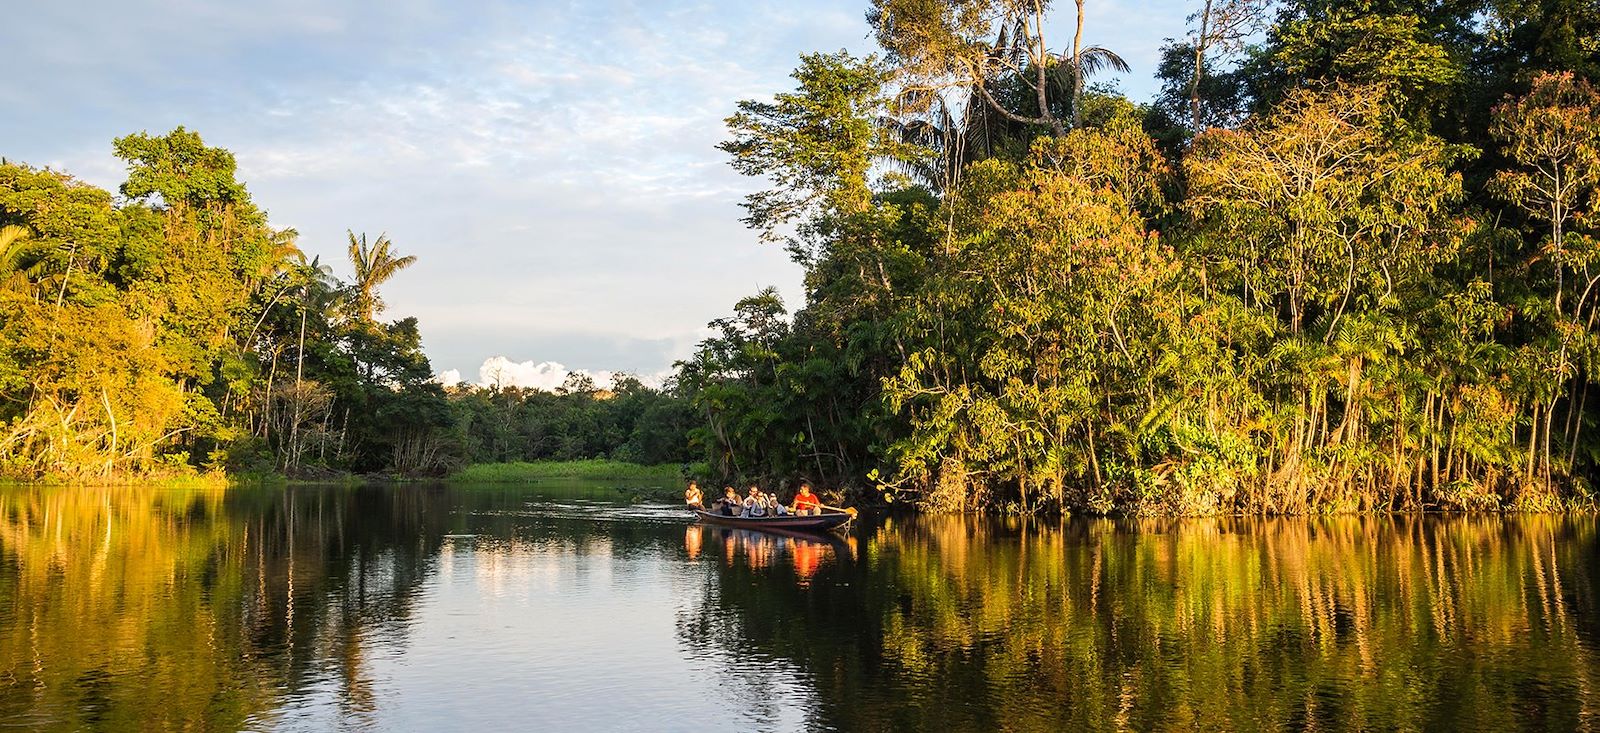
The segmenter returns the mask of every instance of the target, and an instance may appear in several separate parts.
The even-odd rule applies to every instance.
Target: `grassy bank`
[[[601,459],[570,461],[552,461],[475,464],[464,468],[450,476],[451,481],[482,483],[508,483],[556,479],[621,480],[666,486],[682,482],[682,466],[675,464],[645,465],[627,462]]]

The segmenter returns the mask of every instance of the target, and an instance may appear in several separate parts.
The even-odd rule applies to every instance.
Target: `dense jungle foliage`
[[[115,154],[127,164],[128,175],[117,196],[58,172],[7,162],[0,165],[0,477],[106,479],[216,471],[320,475],[345,471],[435,476],[465,462],[608,457],[656,463],[687,459],[682,402],[624,376],[606,391],[581,378],[555,393],[438,385],[422,351],[416,318],[385,322],[379,287],[416,260],[396,253],[387,238],[349,234],[350,281],[336,279],[328,265],[299,251],[294,230],[273,228],[236,176],[234,156],[181,127],[164,136],[135,134],[115,141]]]
[[[746,200],[746,223],[804,267],[806,300],[793,314],[770,289],[741,300],[663,391],[624,378],[605,390],[579,380],[556,393],[434,384],[415,318],[384,322],[379,287],[415,260],[352,232],[349,281],[298,250],[294,231],[273,228],[236,177],[233,156],[183,129],[115,141],[129,174],[116,196],[58,172],[0,163],[0,472],[10,476],[115,477],[215,469],[313,474],[329,470],[434,475],[471,462],[604,458],[654,463],[705,461],[714,477],[785,483],[800,478],[935,509],[1122,510],[1147,513],[1294,512],[1419,508],[1535,510],[1593,504],[1599,404],[1587,400],[1600,351],[1596,207],[1600,176],[1600,8],[1582,0],[1428,2],[1209,0],[1196,5],[1189,34],[1164,47],[1157,99],[1136,104],[1100,78],[1128,68],[1114,50],[1084,43],[1095,27],[1086,7],[1017,0],[874,0],[866,11],[880,51],[804,55],[792,91],[739,105],[723,147],[737,170],[771,184]]]
[[[1196,6],[1189,35],[1165,46],[1159,98],[1141,106],[1092,80],[1127,67],[1113,50],[1083,44],[1094,28],[1084,6],[1016,0],[874,0],[867,13],[881,51],[863,58],[843,52],[803,56],[794,91],[740,104],[723,147],[737,170],[771,184],[746,200],[747,224],[787,249],[805,270],[806,303],[791,315],[772,290],[743,299],[680,371],[679,387],[705,422],[694,434],[717,472],[750,477],[804,476],[938,509],[1125,510],[1148,513],[1297,512],[1413,508],[1540,509],[1593,504],[1600,399],[1587,401],[1597,364],[1597,187],[1600,164],[1600,8],[1589,2],[1210,0]],[[1070,44],[1050,45],[1056,27],[1070,31]]]

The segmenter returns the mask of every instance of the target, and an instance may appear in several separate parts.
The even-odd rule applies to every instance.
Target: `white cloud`
[[[552,391],[561,386],[569,374],[569,370],[562,364],[548,361],[536,363],[532,361],[514,362],[503,356],[495,356],[485,360],[479,370],[479,384],[483,386],[533,388]]]
[[[588,376],[598,388],[607,388],[611,386],[615,377],[624,373],[602,370],[570,369],[561,363],[550,361],[535,362],[531,360],[516,362],[504,356],[495,356],[485,360],[479,369],[479,376],[476,386],[496,388],[503,387],[527,388],[554,391],[563,385],[569,376],[575,374]],[[671,370],[665,370],[657,373],[645,375],[633,375],[646,385],[660,388],[672,374]],[[450,386],[463,382],[460,372],[452,369],[441,372],[435,380]]]

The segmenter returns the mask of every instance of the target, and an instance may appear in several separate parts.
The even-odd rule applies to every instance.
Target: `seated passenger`
[[[727,516],[734,516],[738,514],[741,506],[741,502],[735,489],[731,486],[725,486],[723,498],[719,499],[715,507],[719,514]]]
[[[791,507],[795,514],[800,516],[817,515],[821,513],[821,507],[819,499],[812,493],[808,484],[802,483],[797,494],[794,499]]]
[[[779,500],[776,492],[765,494],[766,506],[769,516],[783,516],[789,513],[786,507]]]
[[[742,516],[751,517],[763,517],[767,514],[765,501],[758,487],[754,485],[749,487],[747,497],[744,499]]]
[[[700,510],[704,510],[702,493],[695,481],[690,481],[685,492],[685,504],[694,509]]]

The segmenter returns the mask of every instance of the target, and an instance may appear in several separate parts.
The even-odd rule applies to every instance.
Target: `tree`
[[[1057,58],[1048,48],[1043,32],[1044,10],[1039,3],[1021,0],[874,0],[867,19],[874,26],[879,44],[888,51],[889,58],[907,78],[907,89],[926,99],[950,88],[971,89],[976,99],[1012,122],[1045,126],[1060,135],[1066,128],[1050,103],[1051,77]],[[1000,101],[994,92],[995,80],[1002,76],[1016,80],[1029,91],[1036,109],[1030,114]]]
[[[1075,0],[1076,19],[1071,58],[1073,90],[1072,95],[1072,124],[1074,128],[1081,124],[1083,95],[1087,78],[1097,75],[1107,69],[1127,74],[1131,69],[1123,59],[1109,49],[1099,46],[1083,47],[1082,42],[1085,13],[1085,0]],[[1042,17],[1043,3],[1035,2],[1035,6]]]
[[[1009,122],[1046,127],[1054,135],[1065,135],[1067,124],[1058,108],[1062,100],[1072,107],[1066,115],[1076,126],[1085,79],[1109,68],[1127,73],[1128,65],[1108,48],[1083,45],[1084,0],[1076,0],[1076,28],[1070,50],[1052,50],[1045,33],[1048,3],[1037,0],[875,0],[867,16],[879,42],[906,81],[899,97],[916,105],[928,105],[947,89],[969,90],[972,104],[985,105]],[[1008,85],[1015,85],[1022,94],[1007,94]]]
[[[321,403],[323,408],[331,407],[331,396],[322,385],[314,384],[308,388],[304,381],[307,325],[311,312],[317,309],[320,320],[329,321],[328,305],[335,301],[333,288],[329,287],[331,276],[331,268],[320,263],[320,255],[307,261],[303,253],[295,250],[296,257],[295,266],[291,269],[293,285],[297,285],[299,292],[299,326],[297,334],[295,376],[291,396],[293,407],[289,415],[288,443],[283,453],[282,465],[286,471],[298,471],[305,449],[299,435],[306,415],[316,410],[307,410],[311,403]]]
[[[126,241],[121,251],[118,277],[128,284],[128,303],[135,315],[156,318],[163,326],[161,336],[182,378],[201,389],[213,383],[216,363],[237,346],[232,338],[250,333],[248,306],[272,255],[271,233],[264,214],[254,204],[243,184],[236,180],[236,160],[228,150],[207,145],[199,135],[180,126],[162,137],[141,133],[115,140],[116,155],[128,164],[128,178],[120,189],[131,205],[122,208]]]
[[[415,262],[416,256],[395,257],[391,250],[391,241],[383,234],[369,246],[365,232],[358,238],[351,230],[348,235],[348,257],[355,271],[354,292],[352,303],[356,317],[363,322],[371,323],[384,306],[377,294],[378,287]]]
[[[1507,156],[1519,167],[1499,172],[1494,180],[1494,190],[1504,199],[1522,208],[1532,219],[1546,221],[1549,227],[1546,244],[1555,265],[1557,311],[1561,309],[1565,272],[1574,267],[1587,270],[1593,244],[1588,237],[1569,238],[1568,227],[1590,200],[1600,179],[1600,91],[1569,73],[1554,74],[1546,73],[1535,76],[1528,94],[1517,100],[1509,100],[1494,110],[1491,134],[1504,144]],[[1568,254],[1567,247],[1578,244],[1578,254]]]
[[[902,321],[914,335],[932,331],[945,335],[911,354],[900,371],[883,382],[889,407],[910,420],[910,433],[889,449],[898,467],[885,483],[925,494],[932,503],[954,509],[967,505],[969,483],[980,496],[990,491],[1016,497],[1024,511],[1040,500],[1053,504],[1105,502],[1109,493],[1108,435],[1151,406],[1150,381],[1161,368],[1153,361],[1154,333],[1167,316],[1155,305],[1163,288],[1174,285],[1175,265],[1123,191],[1146,195],[1144,182],[1159,174],[1126,161],[1160,161],[1148,136],[1139,144],[1100,130],[1075,130],[1064,139],[1039,141],[1026,167],[995,161],[974,165],[960,199],[950,203],[958,226],[952,256],[939,266]]]
[[[1270,0],[1202,0],[1201,8],[1187,18],[1194,29],[1186,46],[1193,54],[1186,91],[1188,96],[1191,129],[1197,133],[1205,128],[1202,106],[1202,87],[1209,64],[1223,55],[1239,52],[1247,38],[1261,29]]]
[[[1422,271],[1445,251],[1440,238],[1449,236],[1447,207],[1461,196],[1461,176],[1449,172],[1449,164],[1463,153],[1434,138],[1398,129],[1381,87],[1357,87],[1295,93],[1270,115],[1241,131],[1215,130],[1198,137],[1184,167],[1191,187],[1185,206],[1216,233],[1210,254],[1230,272],[1244,302],[1280,309],[1290,333],[1299,335],[1311,320],[1319,318],[1324,341],[1331,340],[1347,308],[1363,297],[1375,301],[1392,294],[1397,278]]]
[[[1153,106],[1169,120],[1169,125],[1181,128],[1184,140],[1210,127],[1234,127],[1246,116],[1250,104],[1249,75],[1245,69],[1219,70],[1216,53],[1201,54],[1198,59],[1204,67],[1198,71],[1193,67],[1198,57],[1189,41],[1169,41],[1163,48],[1156,75],[1162,83]]]
[[[1508,100],[1493,111],[1491,131],[1514,167],[1497,173],[1490,188],[1533,220],[1547,224],[1539,259],[1548,260],[1554,283],[1548,295],[1553,317],[1548,332],[1555,336],[1553,346],[1544,346],[1550,358],[1542,373],[1556,385],[1577,377],[1579,364],[1592,364],[1598,347],[1592,328],[1600,306],[1593,302],[1600,276],[1593,266],[1600,261],[1600,243],[1592,229],[1593,202],[1600,183],[1600,91],[1569,73],[1541,73],[1533,79],[1529,92],[1517,100]],[[1552,466],[1552,434],[1557,388],[1547,385],[1540,395],[1543,406],[1543,425],[1539,424],[1536,405],[1528,471],[1534,472],[1532,444],[1542,444],[1542,467],[1547,484]],[[1570,393],[1566,429],[1568,462],[1576,453],[1583,420],[1571,417],[1582,410],[1582,400],[1573,406]]]
[[[842,51],[835,54],[802,55],[800,66],[790,75],[800,83],[796,91],[777,94],[772,102],[745,100],[738,103],[738,112],[726,120],[732,138],[717,147],[731,156],[730,165],[742,175],[767,177],[773,186],[745,197],[746,224],[768,240],[777,239],[784,227],[800,223],[800,240],[790,240],[791,252],[801,259],[809,256],[805,240],[820,237],[819,222],[859,214],[870,206],[872,167],[881,160],[906,158],[913,151],[889,136],[875,123],[884,110],[883,85],[887,76],[874,58],[858,59]]]

